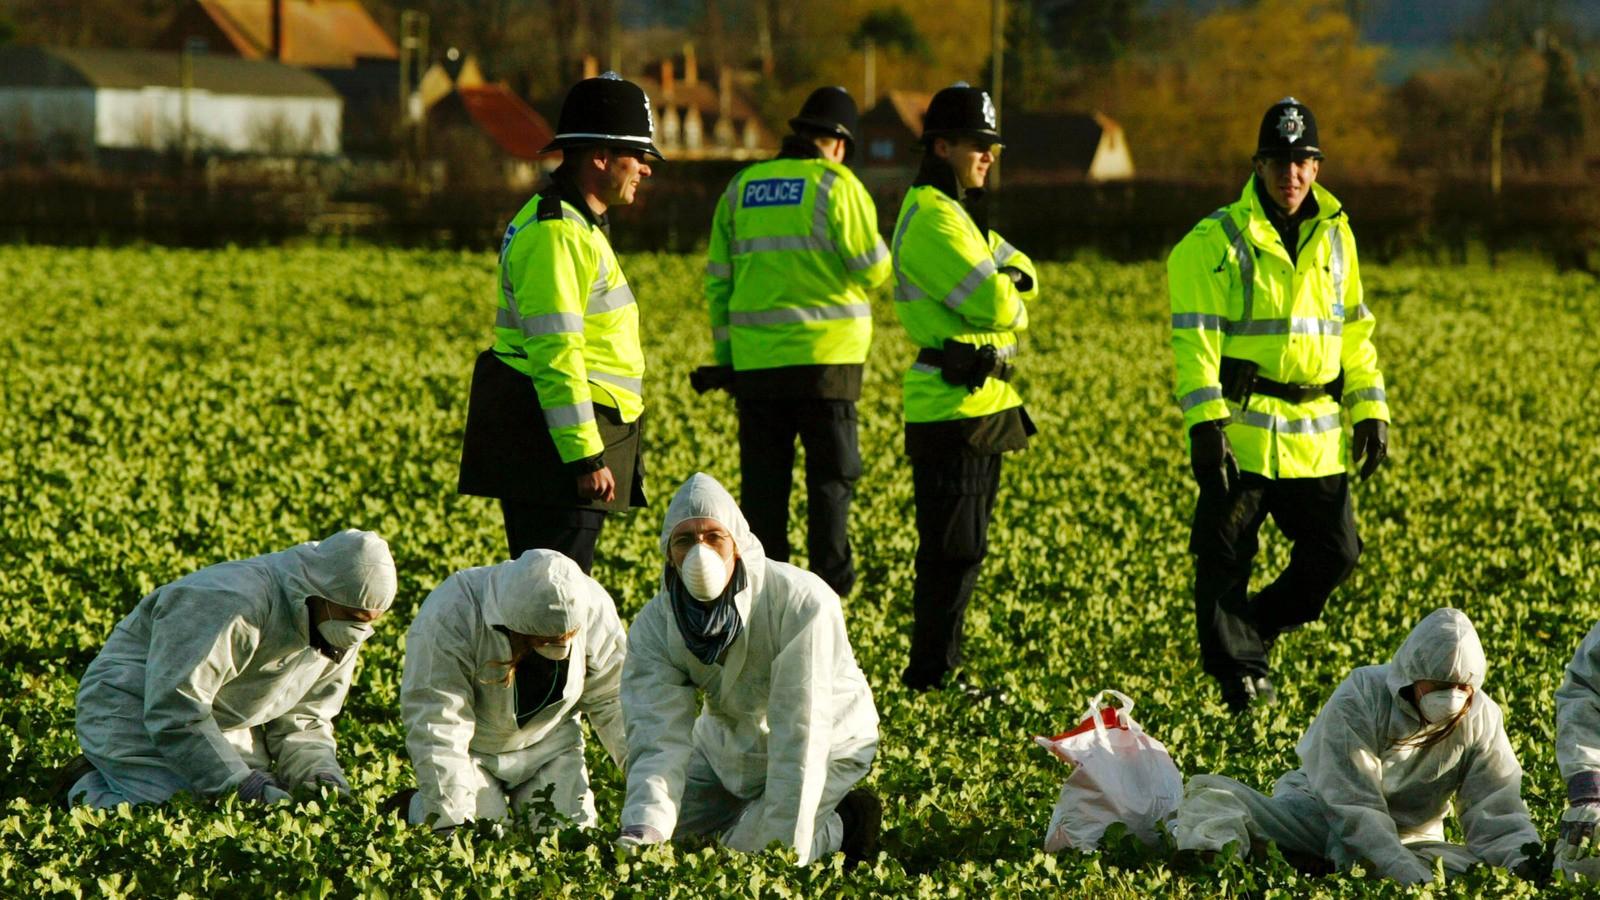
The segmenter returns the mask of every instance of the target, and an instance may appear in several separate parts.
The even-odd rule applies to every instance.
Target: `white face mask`
[[[1420,711],[1427,722],[1436,723],[1447,721],[1465,708],[1470,700],[1470,693],[1466,688],[1437,688],[1422,697],[1418,704]]]
[[[679,575],[692,596],[703,602],[711,602],[721,596],[731,576],[727,565],[719,554],[703,543],[696,543],[686,554],[683,560],[677,567]]]
[[[556,661],[565,660],[570,654],[571,646],[570,641],[557,644],[548,644],[536,645],[532,648],[537,654],[549,660]]]
[[[372,636],[374,628],[370,623],[331,618],[318,623],[318,631],[331,646],[340,650],[347,650],[356,646]]]

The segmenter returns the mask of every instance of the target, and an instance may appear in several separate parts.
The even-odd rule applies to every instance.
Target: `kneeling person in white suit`
[[[336,756],[332,721],[341,709],[362,642],[394,598],[397,574],[386,543],[374,533],[349,530],[277,553],[213,565],[153,591],[120,622],[81,680],[76,707],[76,729],[85,759],[94,766],[68,790],[70,799],[96,807],[165,801],[181,790],[209,797],[233,791],[248,801],[288,800],[287,788],[306,782],[326,784],[346,793],[349,787]]]
[[[556,551],[533,549],[513,561],[454,573],[429,595],[407,633],[401,696],[407,746],[420,787],[391,802],[410,822],[445,829],[473,819],[502,820],[548,790],[555,812],[584,828],[597,822],[585,761],[579,714],[584,713],[612,760],[622,766],[625,755],[619,688],[626,650],[625,637],[612,598],[570,559]]]
[[[713,478],[699,473],[686,482],[669,505],[660,541],[667,560],[660,591],[632,622],[622,690],[630,760],[620,842],[626,847],[659,842],[675,836],[709,834],[736,851],[757,852],[774,842],[794,849],[802,865],[842,849],[852,863],[874,854],[882,807],[869,791],[851,789],[868,773],[878,745],[878,722],[871,691],[852,654],[838,597],[820,578],[795,566],[768,560],[732,497]]]
[[[1202,775],[1189,779],[1173,830],[1179,850],[1222,851],[1231,844],[1241,855],[1258,842],[1274,842],[1286,856],[1323,860],[1343,870],[1358,862],[1379,876],[1411,884],[1431,881],[1433,861],[1440,858],[1448,875],[1459,875],[1480,862],[1515,869],[1525,861],[1524,846],[1540,842],[1520,795],[1522,770],[1506,737],[1501,710],[1482,689],[1487,659],[1468,617],[1453,608],[1431,612],[1412,631],[1390,664],[1357,668],[1340,684],[1296,747],[1302,767],[1279,778],[1269,798],[1225,776]],[[1465,846],[1444,842],[1443,819],[1453,805],[1467,841]]]
[[[1565,680],[1555,694],[1557,727],[1557,762],[1569,794],[1569,806],[1562,817],[1555,864],[1557,870],[1574,879],[1600,880],[1600,836],[1596,836],[1596,826],[1600,821],[1600,625],[1596,625],[1582,641],[1566,670]]]

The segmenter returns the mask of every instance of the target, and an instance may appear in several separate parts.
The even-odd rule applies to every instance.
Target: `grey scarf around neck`
[[[691,653],[705,665],[715,665],[742,632],[744,625],[735,603],[735,596],[747,586],[747,580],[743,560],[736,560],[733,574],[723,592],[714,602],[702,602],[694,597],[680,579],[675,568],[669,564],[667,574],[671,603],[678,629]]]

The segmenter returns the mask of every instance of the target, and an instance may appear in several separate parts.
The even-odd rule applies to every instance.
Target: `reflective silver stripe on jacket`
[[[1343,321],[1298,317],[1285,320],[1259,320],[1251,322],[1234,322],[1218,315],[1203,313],[1181,313],[1171,315],[1171,327],[1175,329],[1188,328],[1223,332],[1230,336],[1258,336],[1292,334],[1308,334],[1326,336],[1338,336],[1342,334]]]
[[[531,337],[562,334],[581,334],[584,329],[584,319],[580,314],[557,312],[524,317],[514,325],[508,324],[504,327],[517,327],[525,337]],[[497,324],[502,324],[502,319],[497,315]]]
[[[1346,322],[1353,322],[1360,321],[1373,316],[1372,310],[1363,302],[1353,310],[1348,311],[1346,317]]]
[[[1372,387],[1346,392],[1343,396],[1344,405],[1353,405],[1357,403],[1369,401],[1386,402],[1386,394],[1385,389],[1378,387]]]
[[[725,278],[731,278],[733,274],[733,268],[731,264],[712,261],[707,261],[706,268],[706,272],[710,277]]]
[[[913,204],[905,212],[898,225],[893,238],[892,254],[894,261],[894,273],[896,280],[895,300],[903,302],[922,299],[927,296],[906,278],[901,265],[901,250],[904,237],[910,223],[920,209],[919,204]]]
[[[728,326],[717,326],[712,329],[712,335],[714,342],[726,341],[730,339],[731,333]]]
[[[937,366],[918,361],[913,363],[910,367],[912,371],[928,374],[941,374],[941,369]]]
[[[736,236],[735,232],[736,224],[735,217],[738,207],[739,191],[741,178],[735,177],[730,182],[722,200],[727,206],[727,224],[730,242],[730,246]]]
[[[992,258],[985,258],[976,263],[963,279],[945,297],[942,303],[954,311],[973,293],[989,279],[995,275],[997,268]]]
[[[1254,285],[1254,258],[1248,241],[1229,213],[1224,209],[1215,212],[1207,217],[1219,221],[1232,247],[1239,266],[1243,301],[1243,322],[1248,323],[1252,320]]]
[[[993,257],[996,263],[1003,266],[1012,256],[1016,255],[1018,251],[1006,241],[1002,240],[1000,246],[996,248]]]
[[[824,237],[820,239],[813,235],[797,236],[793,235],[750,238],[737,241],[731,245],[731,252],[735,255],[742,255],[750,253],[791,250],[833,251],[833,244]]]
[[[1341,416],[1337,413],[1318,417],[1290,420],[1283,417],[1255,410],[1236,410],[1232,412],[1233,422],[1259,428],[1268,429],[1280,434],[1314,435],[1341,430]]]
[[[836,172],[825,169],[817,184],[813,208],[813,214],[812,235],[826,242],[829,236],[828,217],[831,190],[838,177]]]
[[[590,369],[587,374],[588,380],[623,388],[635,394],[642,394],[643,379],[611,374]]]
[[[738,326],[757,326],[854,318],[866,318],[871,316],[870,304],[855,304],[814,307],[784,308],[756,311],[734,311],[729,314],[730,324]]]
[[[1178,402],[1181,410],[1185,412],[1204,403],[1222,399],[1223,395],[1220,386],[1207,386],[1192,391],[1179,398]]]
[[[1223,317],[1217,315],[1202,313],[1183,313],[1171,315],[1171,327],[1175,329],[1190,328],[1214,331],[1225,331],[1230,322]]]
[[[853,271],[860,271],[870,268],[888,258],[890,254],[888,247],[883,241],[881,237],[877,237],[874,248],[864,253],[846,260],[844,264],[847,269]]]
[[[624,282],[615,287],[597,294],[591,293],[587,307],[587,314],[592,315],[617,310],[636,302],[628,284]]]
[[[1346,270],[1342,232],[1338,226],[1337,222],[1333,222],[1330,251],[1330,272],[1334,290],[1333,304],[1341,308],[1344,302]]]
[[[552,429],[556,428],[576,426],[594,420],[594,412],[592,402],[588,401],[583,401],[572,405],[544,409],[543,414],[547,427]]]

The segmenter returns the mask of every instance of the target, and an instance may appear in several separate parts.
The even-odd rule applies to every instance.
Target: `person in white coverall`
[[[1411,632],[1390,664],[1357,668],[1340,684],[1296,747],[1302,767],[1279,778],[1269,798],[1225,776],[1202,775],[1189,779],[1173,831],[1179,851],[1223,851],[1231,845],[1241,855],[1263,841],[1277,844],[1286,857],[1325,861],[1343,870],[1359,863],[1370,873],[1409,884],[1431,881],[1436,858],[1452,877],[1481,862],[1516,869],[1526,860],[1524,846],[1540,842],[1520,795],[1522,771],[1505,734],[1501,710],[1482,688],[1487,661],[1475,630],[1463,612],[1446,608],[1429,613]],[[1459,817],[1467,846],[1444,842],[1443,817],[1453,807]]]
[[[850,647],[838,596],[817,575],[767,558],[732,497],[714,478],[698,473],[681,487],[668,507],[659,545],[668,559],[659,592],[632,622],[621,693],[630,759],[619,844],[632,847],[687,835],[714,835],[730,849],[756,853],[774,842],[795,850],[802,865],[843,849],[850,863],[874,856],[882,806],[870,791],[852,788],[868,773],[878,745],[878,719],[871,692]]]
[[[68,790],[69,800],[103,808],[125,803],[163,802],[181,790],[208,797],[235,791],[242,799],[269,802],[289,799],[288,789],[303,783],[325,784],[345,793],[350,789],[337,758],[332,720],[342,708],[362,641],[372,634],[372,623],[393,603],[397,574],[386,542],[371,532],[345,530],[319,542],[307,542],[281,552],[210,566],[151,592],[118,625],[81,680],[76,707],[76,731],[84,756],[94,767]]]
[[[1572,879],[1600,880],[1600,840],[1595,833],[1600,817],[1600,625],[1596,625],[1584,638],[1566,669],[1565,679],[1556,693],[1557,761],[1568,791],[1569,807],[1562,816],[1555,860],[1555,869]]]
[[[548,790],[555,811],[580,826],[592,827],[597,821],[586,765],[579,713],[584,713],[612,760],[621,766],[626,759],[619,689],[626,650],[625,637],[612,598],[570,558],[556,551],[532,549],[513,561],[454,573],[428,596],[407,633],[401,698],[407,745],[419,786],[402,806],[398,799],[392,805],[412,822],[445,829],[473,819],[503,819]]]

